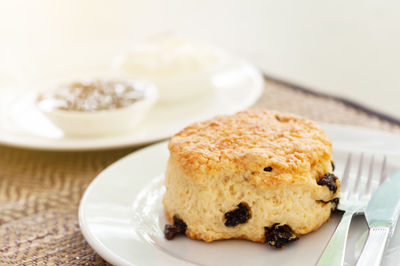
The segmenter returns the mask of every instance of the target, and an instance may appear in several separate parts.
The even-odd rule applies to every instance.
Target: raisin
[[[328,187],[328,189],[334,193],[336,193],[337,189],[336,180],[338,179],[334,174],[330,173],[326,173],[317,183],[317,184],[322,186],[324,185]]]
[[[331,160],[332,171],[336,170],[335,169],[335,165],[333,161]]]
[[[173,225],[168,225],[170,224],[165,225],[164,231],[164,235],[167,240],[171,240],[178,234],[185,234],[187,227],[186,223],[175,215],[173,217]]]
[[[265,167],[263,170],[267,172],[271,172],[272,171],[272,167]]]
[[[334,212],[337,210],[337,207],[339,203],[339,198],[335,198],[329,201],[324,201],[322,200],[316,201],[324,204],[330,203],[334,203],[332,208],[331,211]]]
[[[165,225],[164,231],[164,235],[167,240],[171,240],[176,236],[174,235],[178,234],[178,230],[176,226],[175,225],[171,225],[167,224],[168,225]]]
[[[225,216],[225,226],[229,227],[233,227],[247,222],[250,217],[250,211],[248,205],[245,203],[240,203],[235,210],[225,213],[224,218]]]
[[[265,227],[265,242],[270,245],[277,248],[280,248],[293,241],[298,240],[298,237],[296,236],[288,225],[279,225],[279,223],[275,223],[270,227]]]
[[[335,212],[337,209],[339,202],[339,198],[335,198],[333,199],[329,202],[333,202],[334,203],[334,207],[332,208],[332,212]]]
[[[174,225],[178,228],[180,232],[185,233],[187,228],[187,227],[186,223],[175,215],[174,215],[173,219],[174,221]]]

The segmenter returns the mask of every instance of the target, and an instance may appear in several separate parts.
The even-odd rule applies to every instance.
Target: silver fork
[[[338,209],[344,211],[342,218],[324,252],[320,258],[317,265],[320,266],[335,265],[343,265],[347,239],[349,229],[352,218],[355,215],[363,214],[373,191],[371,191],[371,185],[373,177],[373,171],[374,157],[372,154],[369,165],[367,184],[361,189],[361,179],[364,161],[364,156],[362,153],[360,157],[355,184],[351,190],[348,181],[349,178],[351,163],[351,154],[349,154],[346,163],[341,182],[341,196]],[[379,184],[380,184],[386,179],[386,157],[384,156],[382,163]]]

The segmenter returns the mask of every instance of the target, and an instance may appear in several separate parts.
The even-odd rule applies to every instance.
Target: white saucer
[[[240,240],[217,241],[210,243],[189,239],[182,236],[170,241],[164,239],[163,228],[166,223],[161,202],[164,189],[163,184],[163,174],[169,153],[165,142],[138,151],[120,160],[102,172],[89,186],[81,201],[79,212],[80,227],[89,244],[106,260],[115,265],[230,265],[315,265],[335,228],[340,218],[340,214],[336,214],[318,230],[302,237],[297,241],[283,249],[277,250],[263,244]],[[383,153],[388,155],[388,173],[400,167],[400,136],[379,131],[338,125],[324,125],[333,142],[334,150],[333,158],[336,164],[336,175],[341,176],[348,151],[357,154],[364,151],[366,159],[373,152],[377,164]],[[367,233],[367,226],[363,216],[356,216],[350,229],[345,265],[354,265]],[[400,227],[399,225],[386,252],[383,265],[398,265],[400,254]],[[356,171],[350,175],[350,181],[355,179]],[[377,187],[377,181],[372,184]]]
[[[215,76],[216,89],[214,93],[190,100],[173,104],[156,105],[146,116],[143,122],[130,132],[120,134],[89,138],[66,137],[61,130],[55,126],[41,113],[34,106],[31,92],[26,93],[9,89],[1,89],[0,94],[0,143],[21,147],[51,150],[89,150],[130,146],[137,146],[164,139],[169,137],[184,127],[196,121],[207,119],[219,114],[230,114],[246,108],[254,104],[261,94],[264,86],[262,75],[255,67],[248,63],[237,60],[226,71]]]

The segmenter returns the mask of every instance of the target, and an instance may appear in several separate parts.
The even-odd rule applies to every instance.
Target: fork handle
[[[337,227],[326,248],[319,260],[317,266],[339,266],[343,265],[346,245],[348,232],[354,212],[345,212],[342,217],[340,222]]]
[[[363,249],[359,259],[356,265],[359,266],[379,266],[381,262],[386,244],[389,237],[390,228],[385,226],[378,226],[370,228],[369,234],[365,245]]]

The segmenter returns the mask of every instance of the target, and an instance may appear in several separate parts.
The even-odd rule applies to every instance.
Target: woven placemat
[[[109,165],[129,153],[135,150],[134,148],[91,152],[52,152],[36,151],[0,146],[0,265],[16,264],[27,265],[63,265],[67,264],[90,265],[108,265],[105,261],[90,247],[81,234],[78,223],[78,207],[80,199],[86,188],[96,175]],[[278,110],[291,112],[306,116],[318,121],[362,126],[400,133],[400,127],[396,122],[343,101],[319,95],[297,87],[266,77],[266,89],[256,105]]]

